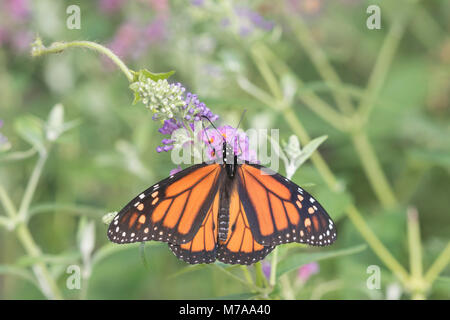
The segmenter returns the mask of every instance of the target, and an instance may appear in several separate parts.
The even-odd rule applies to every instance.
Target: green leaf
[[[61,133],[62,131],[62,127],[64,123],[64,109],[62,104],[56,104],[52,109],[49,114],[49,115],[46,126],[46,135],[47,139],[51,141],[55,141]]]
[[[307,253],[298,253],[287,256],[284,260],[280,261],[277,267],[277,278],[284,274],[291,271],[296,269],[305,264],[331,258],[353,254],[358,253],[366,249],[367,245],[363,244],[345,249],[325,251],[321,252]]]
[[[0,162],[5,161],[3,162],[10,161],[14,161],[23,160],[35,155],[36,151],[35,147],[30,149],[25,151],[23,151],[9,152],[4,154],[0,154]]]
[[[307,159],[309,159],[312,154],[312,153],[329,137],[325,135],[314,139],[308,143],[305,147],[303,147],[301,151],[301,155],[295,160],[295,167],[298,167],[297,168],[303,164]]]
[[[142,69],[134,73],[133,80],[129,87],[133,92],[134,94],[133,105],[142,100],[138,90],[140,86],[139,82],[144,82],[148,79],[150,79],[154,81],[163,80],[164,80],[168,78],[175,73],[175,71],[171,71],[164,73],[153,73],[146,69]]]
[[[47,140],[51,141],[55,141],[65,132],[79,125],[82,122],[79,120],[75,120],[68,122],[64,122],[64,108],[62,104],[56,104],[50,112],[47,122],[45,126]]]
[[[133,91],[134,95],[134,99],[132,103],[133,105],[140,101],[141,99],[141,97],[139,93],[138,94],[139,84],[137,81],[133,83],[128,87]]]
[[[40,153],[45,153],[46,150],[44,141],[44,137],[43,122],[39,118],[29,115],[18,118],[15,123],[15,129],[19,136],[32,145]]]
[[[146,69],[142,69],[137,72],[136,72],[135,76],[139,81],[144,80],[149,78],[154,81],[163,80],[168,78],[176,72],[174,70],[164,73],[153,73]]]

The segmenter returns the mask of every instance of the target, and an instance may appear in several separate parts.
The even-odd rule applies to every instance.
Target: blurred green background
[[[45,124],[54,105],[61,103],[64,107],[64,118],[72,127],[52,144],[30,205],[28,227],[33,240],[44,254],[32,255],[23,240],[25,231],[4,221],[0,227],[0,299],[45,299],[33,272],[44,264],[65,299],[192,299],[242,296],[249,289],[225,272],[242,277],[244,269],[215,267],[188,268],[171,253],[166,244],[155,243],[146,247],[144,260],[138,245],[120,246],[108,244],[102,216],[108,212],[120,210],[132,197],[167,175],[174,166],[167,153],[158,154],[155,150],[163,137],[157,130],[159,126],[142,104],[131,105],[133,97],[126,78],[110,61],[94,52],[75,48],[59,54],[30,58],[30,44],[38,34],[46,45],[54,41],[91,40],[107,46],[133,70],[146,68],[154,72],[176,71],[169,81],[179,81],[220,117],[220,123],[236,125],[243,109],[248,109],[243,128],[279,128],[282,140],[300,132],[290,120],[298,119],[311,137],[329,135],[319,151],[340,187],[330,188],[317,166],[308,160],[296,173],[293,180],[316,196],[338,224],[339,240],[330,248],[316,249],[299,246],[282,246],[278,258],[356,247],[367,242],[346,214],[348,205],[355,205],[370,228],[405,269],[410,270],[407,211],[418,212],[422,249],[423,275],[440,255],[442,272],[429,287],[411,288],[396,277],[370,246],[354,254],[319,261],[310,276],[293,270],[277,282],[269,298],[324,299],[369,299],[450,298],[450,276],[448,243],[450,239],[450,36],[450,2],[445,0],[427,1],[290,0],[280,1],[143,0],[59,1],[1,0],[0,5],[0,144],[1,217],[7,217],[6,197],[18,208],[39,157],[30,144],[42,138],[47,149],[50,144],[45,138]],[[315,96],[336,112],[360,124],[392,192],[384,190],[383,182],[365,161],[369,153],[359,150],[351,131],[340,130],[321,116]],[[86,273],[80,290],[69,290],[66,285],[68,265],[80,265]],[[369,30],[366,26],[367,8],[371,3],[381,6],[381,30]],[[81,30],[66,28],[66,8],[74,3],[81,8]],[[381,289],[369,290],[366,284],[370,264],[381,267]],[[354,117],[360,101],[373,106],[365,123]],[[264,94],[287,103],[278,112]],[[252,94],[249,82],[264,95]],[[374,75],[373,68],[379,64],[380,73]],[[261,266],[268,268],[272,255]],[[253,277],[255,270],[251,266],[248,273]],[[350,102],[339,105],[339,98]]]

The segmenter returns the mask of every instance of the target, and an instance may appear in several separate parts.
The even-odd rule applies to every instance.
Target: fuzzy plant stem
[[[31,53],[33,57],[41,56],[46,54],[59,53],[69,48],[76,47],[81,48],[85,48],[96,51],[108,57],[125,75],[130,83],[134,81],[134,71],[130,70],[120,58],[116,55],[109,49],[101,45],[94,42],[88,41],[57,42],[52,43],[50,46],[46,47],[43,44],[40,38],[36,38],[38,39],[32,44],[32,48]]]
[[[16,210],[9,196],[3,186],[0,186],[0,199],[10,219],[13,223],[12,225],[20,242],[29,256],[38,259],[42,256],[42,252],[34,240],[27,225],[29,206],[33,197],[47,157],[47,153],[40,153],[38,160],[34,168],[31,176],[27,184],[24,195],[22,199],[19,211]],[[62,296],[58,288],[45,263],[41,262],[37,262],[33,265],[32,269],[37,279],[42,292],[48,299],[62,299]]]

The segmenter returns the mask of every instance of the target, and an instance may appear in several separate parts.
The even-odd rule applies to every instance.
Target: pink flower
[[[182,169],[178,164],[178,167],[171,170],[169,174],[171,176],[183,170]]]
[[[147,25],[143,26],[133,22],[127,22],[121,25],[109,45],[109,48],[116,54],[125,60],[130,59],[136,59],[143,55],[152,44],[162,41],[166,38],[166,20],[168,19],[163,16],[159,16]]]
[[[256,156],[256,152],[250,148],[248,136],[242,131],[237,130],[229,125],[225,125],[217,128],[217,130],[213,128],[201,131],[201,139],[207,144],[208,150],[208,154],[211,159],[220,158],[222,157],[222,150],[224,141],[233,147],[233,151],[240,159],[248,161],[254,163],[258,163]],[[214,155],[213,149],[216,151]]]
[[[114,13],[120,10],[125,2],[124,0],[100,0],[99,3],[99,8],[103,13],[110,14]]]
[[[299,279],[303,282],[305,282],[313,275],[318,273],[320,268],[317,262],[311,262],[313,263],[309,263],[302,266],[298,269],[298,275],[297,273],[298,279]]]
[[[28,18],[30,12],[29,8],[29,4],[27,0],[6,0],[4,4],[5,4],[5,8],[4,9],[13,20],[24,20]]]

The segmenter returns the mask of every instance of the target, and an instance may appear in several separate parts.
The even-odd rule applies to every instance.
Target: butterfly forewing
[[[116,216],[111,223],[108,230],[108,237],[112,242],[121,243],[130,243],[139,241],[156,240],[179,244],[186,243],[192,240],[202,225],[217,193],[219,177],[222,171],[219,164],[204,164],[192,166],[152,186],[140,194],[126,205]]]
[[[319,203],[309,194],[290,180],[260,165],[246,163],[240,166],[238,170],[238,192],[247,216],[249,224],[256,241],[263,245],[269,246],[283,243],[296,242],[319,246],[329,245],[335,241],[337,235],[335,225],[327,213]]]

